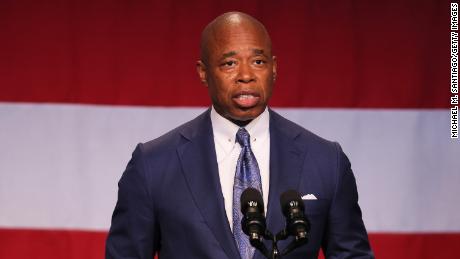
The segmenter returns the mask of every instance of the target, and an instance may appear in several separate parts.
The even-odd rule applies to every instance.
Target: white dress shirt
[[[233,207],[233,187],[237,161],[241,150],[240,144],[236,142],[236,133],[240,127],[222,116],[215,111],[213,106],[210,115],[212,124],[218,167],[220,182],[225,204],[226,213],[230,226],[233,232],[233,219],[232,215]],[[267,209],[269,186],[269,168],[270,146],[269,121],[269,115],[267,107],[264,112],[244,127],[250,135],[250,142],[252,151],[256,158],[260,170],[262,186],[262,194],[266,213]]]

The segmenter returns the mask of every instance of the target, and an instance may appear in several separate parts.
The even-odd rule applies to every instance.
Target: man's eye
[[[223,65],[224,66],[230,67],[235,65],[236,62],[234,61],[226,61],[228,62],[224,62]]]
[[[263,60],[255,60],[255,62],[254,60],[255,64],[259,65],[267,63]]]

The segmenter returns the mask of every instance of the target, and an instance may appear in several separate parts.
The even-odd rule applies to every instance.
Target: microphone
[[[257,190],[253,188],[248,188],[244,190],[240,198],[241,210],[243,217],[241,223],[242,229],[245,234],[249,236],[250,244],[259,250],[268,258],[269,253],[262,241],[262,237],[264,237],[267,235],[266,226],[266,222],[264,214],[264,206],[263,199],[261,193]]]
[[[248,188],[242,192],[240,201],[241,207],[241,211],[243,214],[242,223],[242,229],[245,234],[249,236],[250,240],[258,239],[265,234],[266,227],[266,223],[264,213],[264,206],[262,196],[259,191],[253,188]]]
[[[280,198],[280,202],[283,213],[286,218],[286,234],[291,235],[295,237],[296,246],[300,246],[308,241],[308,234],[310,230],[310,223],[306,217],[304,211],[305,210],[303,202],[300,195],[297,191],[293,190],[288,190],[282,194]]]

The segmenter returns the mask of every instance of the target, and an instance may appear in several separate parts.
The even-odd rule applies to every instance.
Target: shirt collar
[[[231,150],[235,143],[236,133],[240,127],[229,120],[223,117],[215,111],[213,105],[210,114],[213,129],[214,137],[215,141],[220,145],[227,151]],[[259,116],[252,120],[249,124],[244,127],[249,133],[251,137],[251,143],[260,139],[267,134],[269,134],[269,113],[267,107]]]

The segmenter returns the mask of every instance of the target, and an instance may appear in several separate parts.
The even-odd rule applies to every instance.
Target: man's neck
[[[244,127],[249,124],[252,120],[243,121],[230,119],[229,120],[240,127]]]

